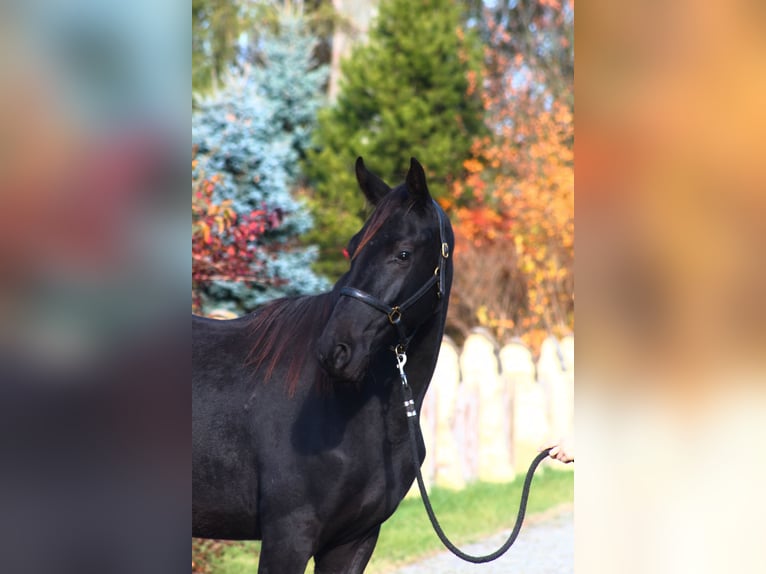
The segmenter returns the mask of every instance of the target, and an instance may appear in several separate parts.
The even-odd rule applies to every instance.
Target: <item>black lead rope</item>
[[[508,538],[499,549],[489,554],[481,556],[476,556],[465,553],[453,544],[445,534],[434,513],[423,479],[418,459],[417,438],[418,429],[416,420],[417,418],[412,391],[408,383],[404,368],[407,358],[405,353],[398,353],[396,357],[401,379],[404,398],[404,404],[407,414],[412,458],[415,464],[418,487],[428,516],[436,534],[447,549],[463,560],[473,563],[484,563],[492,561],[506,553],[515,541],[521,529],[525,515],[530,486],[535,472],[540,463],[548,456],[551,448],[547,448],[539,453],[532,462],[527,472],[523,486],[519,509],[514,527]]]

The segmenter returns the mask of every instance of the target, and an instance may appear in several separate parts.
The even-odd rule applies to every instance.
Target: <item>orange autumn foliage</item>
[[[486,59],[496,67],[488,69],[484,102],[491,134],[474,142],[473,157],[465,162],[465,178],[453,184],[452,193],[444,206],[451,210],[456,236],[456,256],[459,265],[454,284],[449,323],[454,334],[464,334],[478,323],[491,329],[500,341],[517,335],[535,352],[549,333],[560,335],[574,330],[574,137],[573,114],[567,98],[557,99],[545,86],[545,79],[528,66],[520,53],[511,58],[495,51]]]

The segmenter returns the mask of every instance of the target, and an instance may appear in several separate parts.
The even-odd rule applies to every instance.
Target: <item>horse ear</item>
[[[409,191],[413,198],[420,203],[424,204],[431,201],[431,197],[427,187],[425,173],[423,168],[416,158],[411,157],[411,165],[406,177],[406,183]]]
[[[368,171],[360,155],[356,161],[355,167],[356,177],[360,187],[368,201],[375,206],[391,189],[384,181],[374,174]]]

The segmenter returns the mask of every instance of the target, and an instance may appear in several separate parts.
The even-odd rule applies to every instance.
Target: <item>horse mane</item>
[[[315,357],[314,349],[317,341],[339,297],[335,290],[317,295],[282,298],[267,303],[260,309],[253,313],[249,328],[254,337],[253,346],[245,362],[258,370],[265,366],[264,382],[269,382],[282,357],[289,356],[289,362],[286,380],[288,395],[293,396],[299,381],[309,360]],[[321,386],[327,382],[328,377],[322,368],[317,368],[316,383]]]

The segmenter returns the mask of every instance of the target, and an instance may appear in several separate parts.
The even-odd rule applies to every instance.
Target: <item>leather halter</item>
[[[408,340],[402,322],[404,312],[418,301],[435,285],[437,289],[437,298],[442,299],[445,273],[444,260],[449,258],[449,246],[446,240],[446,216],[440,206],[432,199],[438,215],[440,239],[440,255],[439,264],[436,268],[432,277],[427,280],[415,293],[403,302],[397,305],[390,305],[367,293],[353,287],[343,287],[340,291],[340,295],[354,298],[361,301],[386,314],[390,323],[395,327],[399,336],[399,346],[403,350],[407,347]]]

